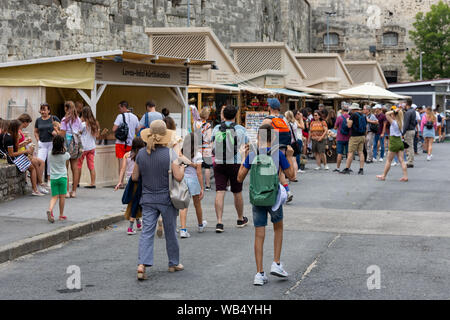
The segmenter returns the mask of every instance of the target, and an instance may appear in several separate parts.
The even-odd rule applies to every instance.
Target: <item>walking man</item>
[[[224,206],[224,200],[228,182],[230,183],[231,191],[234,197],[234,203],[238,217],[236,227],[240,228],[248,225],[248,218],[243,215],[242,183],[238,182],[237,178],[241,162],[241,158],[240,150],[244,145],[248,144],[248,136],[245,128],[235,123],[235,119],[237,112],[237,108],[233,106],[225,106],[223,110],[224,121],[213,129],[212,138],[214,145],[215,162],[213,166],[216,187],[215,210],[217,219],[216,232],[220,233],[224,232],[224,227],[222,219]]]
[[[365,142],[367,153],[367,159],[366,163],[372,163],[373,161],[373,147],[375,138],[375,134],[378,133],[379,123],[377,118],[376,117],[372,112],[371,108],[369,105],[365,105],[364,108],[363,113],[365,114],[367,123],[367,133]]]
[[[360,168],[358,172],[359,176],[364,174],[364,150],[366,127],[367,125],[366,118],[363,114],[359,104],[353,103],[349,109],[351,113],[350,118],[347,122],[348,127],[351,128],[351,136],[349,142],[349,152],[347,157],[346,168],[339,173],[345,174],[349,174],[353,171],[350,169],[353,159],[354,153],[358,152],[359,157],[360,161]]]
[[[385,151],[385,137],[387,120],[385,115],[380,104],[377,104],[374,108],[376,119],[377,117],[378,123],[378,131],[375,135],[374,137],[373,154],[373,159],[376,161],[378,154],[378,145],[379,143],[380,155],[379,162],[383,162]]]
[[[407,168],[414,168],[414,138],[416,134],[415,130],[417,125],[416,116],[416,112],[412,107],[412,103],[410,99],[406,103],[406,112],[404,113],[403,126],[402,134],[405,139],[405,141],[408,145],[408,149],[406,150],[407,154]]]
[[[340,165],[344,154],[347,155],[348,153],[348,148],[350,136],[350,130],[347,125],[347,121],[350,117],[348,113],[348,106],[343,104],[342,109],[342,113],[336,120],[334,129],[337,131],[336,142],[337,140],[337,158],[336,169],[332,172],[340,172]]]
[[[275,142],[280,150],[286,157],[286,150],[287,146],[291,144],[291,132],[286,120],[280,112],[281,106],[280,101],[276,98],[268,98],[269,109],[269,116],[261,123],[270,125],[274,128],[277,138],[277,142]],[[280,182],[285,188],[287,192],[288,196],[287,202],[292,201],[293,195],[289,188],[289,184],[283,172],[280,172]]]

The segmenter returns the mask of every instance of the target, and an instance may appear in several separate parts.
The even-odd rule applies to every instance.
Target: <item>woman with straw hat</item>
[[[153,265],[154,238],[157,222],[160,215],[163,217],[164,232],[166,241],[166,248],[169,260],[169,272],[180,271],[184,269],[183,265],[179,263],[179,246],[177,238],[176,227],[178,211],[173,205],[170,198],[169,185],[169,168],[171,168],[173,176],[177,181],[181,182],[184,176],[184,168],[178,163],[178,156],[174,150],[170,148],[173,137],[174,131],[168,130],[163,120],[155,120],[151,124],[149,129],[146,129],[141,132],[141,137],[148,146],[140,150],[136,158],[136,163],[132,175],[133,181],[138,181],[140,177],[142,180],[142,195],[140,203],[142,207],[143,221],[143,229],[139,243],[139,247],[137,276],[138,280],[142,280],[146,279],[145,268]]]

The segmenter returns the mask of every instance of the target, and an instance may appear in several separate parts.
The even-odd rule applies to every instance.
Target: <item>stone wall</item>
[[[326,34],[327,24],[327,16],[324,12],[336,12],[336,16],[329,18],[330,33],[337,33],[340,37],[338,46],[330,46],[330,52],[338,52],[345,60],[359,60],[376,59],[381,65],[384,71],[397,72],[399,82],[412,80],[403,64],[408,51],[414,48],[414,43],[410,40],[408,31],[413,28],[412,24],[415,20],[415,16],[419,11],[428,12],[432,4],[436,4],[440,0],[398,0],[394,1],[378,0],[310,0],[313,14],[312,34],[312,48],[314,52],[326,51],[328,47],[323,45],[323,38]],[[398,34],[398,46],[384,46],[382,40],[384,32],[394,32]],[[376,53],[370,53],[369,46],[374,46]]]
[[[12,165],[0,163],[0,202],[10,200],[24,195],[29,192],[26,181],[26,177],[24,173],[21,173],[17,170],[15,165]]]
[[[0,5],[0,62],[115,49],[124,49],[141,52],[149,52],[148,39],[144,31],[146,27],[182,27],[187,25],[187,0],[40,0],[1,0]],[[285,41],[295,51],[309,52],[309,3],[304,0],[191,0],[190,26],[208,26],[212,28],[226,48],[232,42],[257,41]]]

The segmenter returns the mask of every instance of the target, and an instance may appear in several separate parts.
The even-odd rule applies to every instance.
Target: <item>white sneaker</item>
[[[322,167],[317,167],[313,169],[317,171],[322,169]]]
[[[49,194],[49,192],[45,187],[39,186],[38,188],[39,192],[41,192],[43,194]]]
[[[383,158],[381,158],[380,157],[379,162],[383,162]]]
[[[427,157],[427,161],[431,161],[431,156],[429,154]]]
[[[204,232],[205,229],[207,225],[207,221],[205,219],[202,224],[202,226],[198,226],[198,232],[200,233]]]
[[[287,196],[287,200],[286,203],[288,203],[292,201],[293,199],[293,195],[291,191],[290,190],[287,194],[288,198]]]
[[[265,273],[264,272],[262,276],[261,273],[258,272],[255,276],[254,279],[254,285],[262,286],[268,282],[268,279]]]
[[[288,273],[284,270],[282,262],[281,261],[279,266],[276,262],[273,262],[271,267],[271,271],[270,274],[279,277],[284,277],[282,278],[288,277]]]
[[[398,164],[398,163],[394,161],[393,163],[392,161],[392,166],[397,166]]]
[[[33,190],[32,195],[33,196],[44,196],[44,194],[38,191],[39,192],[34,192]]]
[[[296,172],[301,173],[305,173],[305,171],[300,169]]]
[[[329,168],[327,164],[324,168],[325,170],[329,170]]]
[[[180,230],[180,238],[189,238],[190,236],[190,234],[186,231]]]

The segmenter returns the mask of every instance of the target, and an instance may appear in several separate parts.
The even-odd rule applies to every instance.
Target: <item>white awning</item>
[[[191,82],[193,83],[190,83],[189,87],[194,88],[205,88],[214,89],[232,92],[239,92],[241,91],[239,87],[224,85],[219,84],[203,83]]]

